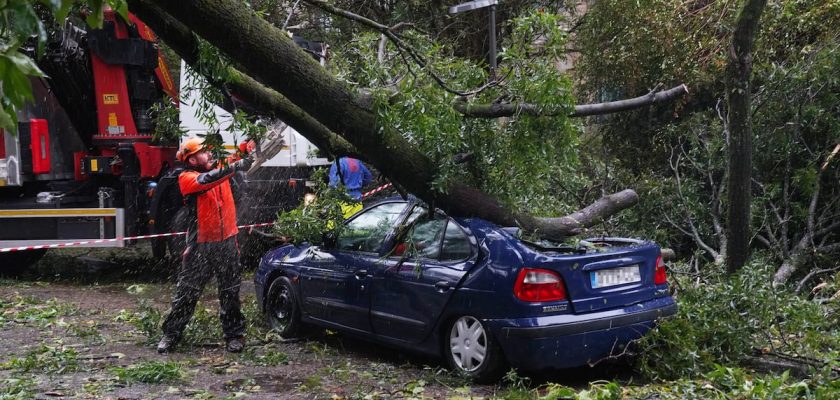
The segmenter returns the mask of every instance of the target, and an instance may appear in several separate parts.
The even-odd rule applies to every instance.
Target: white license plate
[[[591,284],[592,288],[600,288],[638,282],[642,281],[641,280],[638,263],[633,265],[603,270],[594,271],[590,273]]]

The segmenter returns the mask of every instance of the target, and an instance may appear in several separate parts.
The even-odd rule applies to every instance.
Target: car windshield
[[[337,242],[338,249],[343,250],[371,252],[377,251],[384,240],[407,205],[405,202],[390,202],[375,206],[361,213],[347,223],[344,231],[340,236]]]

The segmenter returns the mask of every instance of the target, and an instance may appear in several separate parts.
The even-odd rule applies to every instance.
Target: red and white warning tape
[[[363,193],[362,197],[363,199],[377,193],[382,191],[392,186],[391,182],[386,184],[381,186],[380,186],[365,193]]]
[[[49,249],[96,244],[108,243],[129,240],[136,240],[157,238],[184,235],[188,232],[179,232],[156,234],[127,237],[121,237],[105,239],[95,239],[80,241],[48,244],[27,246],[0,248],[0,253],[30,250]],[[257,223],[259,224],[242,225],[237,227],[240,229],[246,229],[273,225],[273,223]]]
[[[0,248],[0,253],[31,250],[48,249],[106,243],[129,240],[137,240],[166,237],[184,235],[188,232],[174,232],[172,233],[166,233],[126,237],[121,237],[105,239],[94,239],[81,241],[25,246]],[[363,194],[362,197],[365,198],[388,188],[392,186],[390,182]],[[240,229],[249,229],[259,227],[272,226],[273,222],[261,223],[237,226]]]

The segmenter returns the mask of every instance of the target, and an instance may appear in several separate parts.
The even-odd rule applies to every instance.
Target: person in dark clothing
[[[241,312],[239,293],[241,281],[241,269],[236,235],[238,231],[236,219],[236,210],[229,180],[238,171],[248,171],[253,161],[248,157],[230,163],[226,166],[217,168],[210,152],[205,147],[201,138],[191,138],[184,142],[176,157],[188,167],[178,176],[179,187],[189,211],[190,226],[187,230],[186,248],[182,256],[182,264],[171,309],[162,326],[163,336],[157,347],[159,353],[169,352],[176,345],[193,314],[198,298],[213,274],[217,276],[220,315],[227,351],[240,353],[244,347],[245,320]]]

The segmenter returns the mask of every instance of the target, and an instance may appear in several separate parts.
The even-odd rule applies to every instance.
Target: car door
[[[311,247],[301,269],[300,282],[303,300],[301,305],[303,311],[308,317],[326,322],[343,328],[365,332],[371,332],[369,317],[370,297],[369,285],[371,269],[379,258],[379,252],[383,242],[392,232],[395,224],[407,207],[407,202],[398,201],[379,204],[361,212],[346,222],[345,230],[337,239],[335,246],[331,248]]]
[[[430,333],[458,284],[474,263],[476,251],[473,239],[453,220],[439,214],[432,218],[420,218],[410,229],[404,238],[399,239],[393,250],[383,260],[374,273],[372,281],[371,322],[374,333],[407,342],[420,342]]]

